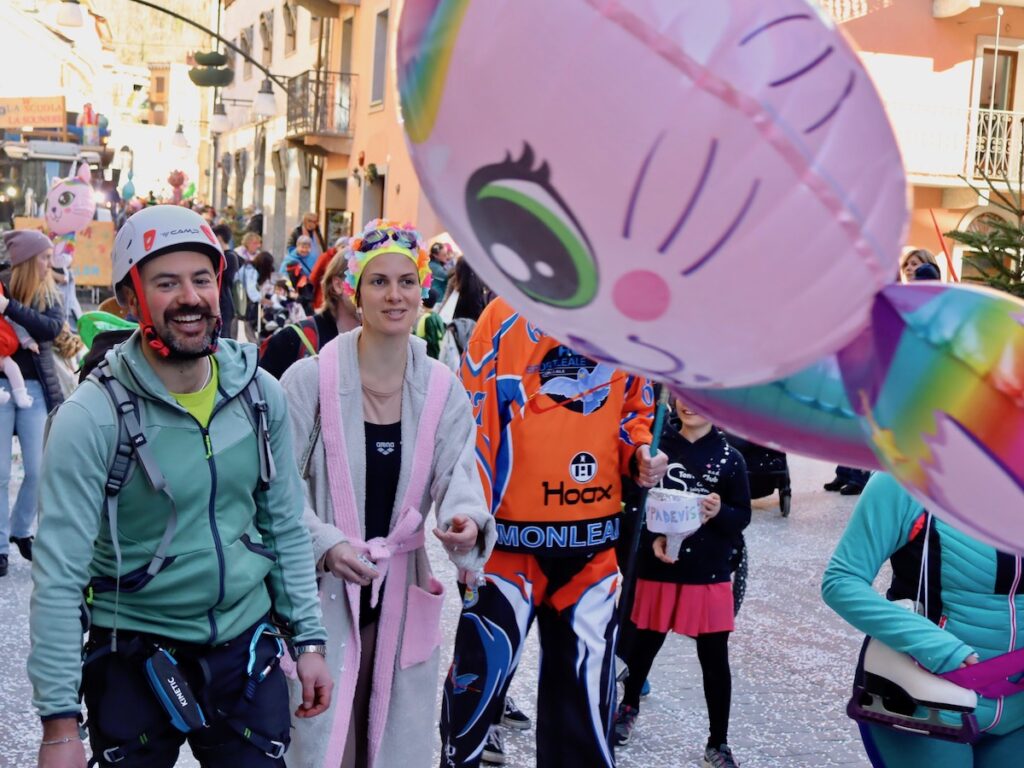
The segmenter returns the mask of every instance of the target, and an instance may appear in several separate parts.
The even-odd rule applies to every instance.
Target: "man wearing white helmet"
[[[93,756],[100,766],[172,766],[185,740],[204,766],[282,766],[290,728],[287,688],[279,664],[288,640],[304,690],[297,717],[312,717],[327,709],[331,691],[308,534],[302,523],[302,491],[294,461],[283,396],[277,381],[256,367],[256,347],[220,339],[219,288],[225,259],[215,235],[200,215],[179,206],[154,206],[129,218],[115,240],[113,273],[117,300],[141,321],[139,331],[114,349],[53,417],[45,450],[40,496],[40,522],[34,552],[29,671],[44,731],[38,760],[41,768],[86,768],[86,756],[79,734],[80,688],[89,712],[88,727]],[[82,662],[81,631],[92,617]],[[76,456],[74,472],[59,458]]]

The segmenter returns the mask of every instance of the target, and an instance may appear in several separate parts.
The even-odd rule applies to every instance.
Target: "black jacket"
[[[224,249],[225,264],[220,293],[220,310],[224,328],[229,328],[231,322],[235,316],[235,310],[232,291],[235,278],[239,268],[239,259],[235,251],[231,249]]]
[[[684,584],[708,584],[730,581],[733,556],[742,544],[742,532],[751,520],[750,494],[744,460],[737,450],[730,447],[722,433],[716,428],[695,443],[691,443],[674,430],[665,428],[659,448],[669,457],[669,469],[662,483],[665,488],[706,494],[714,492],[721,496],[722,506],[718,514],[683,541],[677,562],[671,565],[660,562],[653,554],[652,545],[655,535],[646,530],[642,542],[638,573],[640,578],[657,581]]]
[[[63,402],[63,397],[55,367],[56,363],[52,353],[52,342],[60,334],[66,319],[65,309],[58,301],[42,312],[22,304],[11,297],[4,317],[23,326],[40,347],[38,355],[26,350],[19,350],[13,357],[25,377],[39,380],[45,396],[47,411],[51,410]],[[8,289],[10,273],[6,272],[0,279],[4,283],[4,295],[11,296]]]
[[[295,330],[286,326],[278,330],[266,340],[265,345],[260,355],[259,366],[267,371],[278,380],[292,364],[306,356],[307,350]],[[337,322],[328,311],[314,314],[312,320],[315,324],[318,337],[317,352],[338,335]],[[306,318],[300,325],[310,322],[310,318]]]

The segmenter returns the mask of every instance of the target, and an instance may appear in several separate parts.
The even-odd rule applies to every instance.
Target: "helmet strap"
[[[171,350],[157,334],[143,289],[137,266],[133,266],[129,273],[136,295],[139,313],[139,324],[140,330],[147,344],[160,356],[166,358],[170,356]],[[223,326],[223,318],[219,316],[208,349],[211,355],[217,351],[219,339]],[[223,259],[217,273],[218,298],[223,277]]]
[[[133,266],[129,273],[135,292],[138,305],[139,327],[145,341],[160,357],[168,357],[171,351],[158,335],[153,324],[151,313],[146,300],[137,266]]]

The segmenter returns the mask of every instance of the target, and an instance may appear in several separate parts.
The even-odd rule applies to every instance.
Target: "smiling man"
[[[191,210],[159,205],[134,215],[117,234],[112,275],[118,301],[140,320],[140,330],[114,349],[53,417],[45,451],[33,576],[29,671],[44,729],[38,765],[48,768],[85,768],[87,758],[79,734],[79,683],[89,712],[89,735],[94,759],[102,766],[172,766],[185,740],[205,766],[282,766],[290,729],[287,688],[279,662],[290,640],[304,694],[296,717],[316,716],[329,706],[331,684],[323,656],[326,636],[320,620],[310,540],[302,521],[302,490],[294,463],[283,395],[275,379],[256,367],[256,347],[220,339],[219,289],[224,265],[222,249],[207,223]],[[83,628],[89,631],[83,659],[80,639]],[[75,456],[74,470],[68,471],[67,456]]]

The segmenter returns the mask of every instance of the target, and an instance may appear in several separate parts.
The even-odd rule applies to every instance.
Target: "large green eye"
[[[61,206],[65,207],[71,204],[75,198],[73,194],[69,191],[65,191],[60,194],[58,198],[58,202]]]
[[[546,163],[533,170],[533,150],[527,144],[522,157],[516,161],[507,158],[505,162],[481,168],[468,181],[466,195],[467,211],[477,237],[493,262],[524,294],[541,303],[568,309],[580,308],[590,303],[596,295],[599,283],[597,266],[590,243],[573,213],[551,184],[549,169]]]

